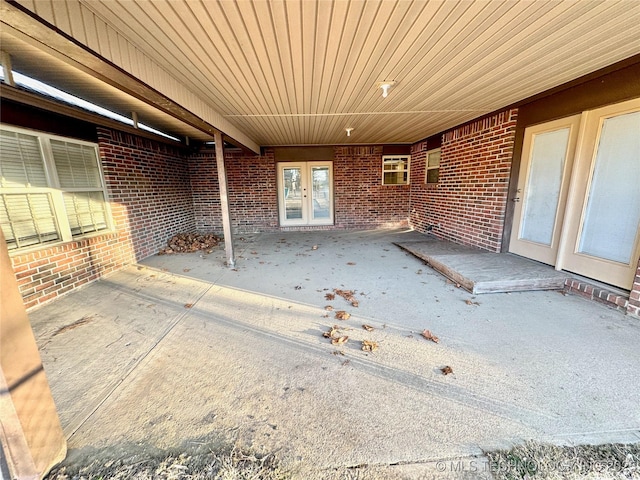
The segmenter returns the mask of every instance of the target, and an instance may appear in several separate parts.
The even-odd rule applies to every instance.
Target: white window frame
[[[411,155],[382,155],[382,185],[389,186],[410,185],[410,165]],[[385,183],[385,173],[406,173],[406,181],[401,183]],[[389,170],[385,169],[385,165],[399,161],[405,161],[405,168],[401,170]]]
[[[428,175],[430,170],[440,170],[441,154],[441,148],[439,148],[428,150],[425,157],[425,184],[430,184],[435,185],[439,183],[439,171],[438,174],[438,181],[434,182],[428,182]],[[429,159],[430,155],[436,153],[436,152],[440,153],[440,159],[437,166],[429,166]]]
[[[60,136],[33,130],[16,127],[10,125],[0,124],[0,129],[20,134],[28,135],[37,137],[44,165],[48,187],[0,187],[0,194],[15,194],[46,193],[50,196],[55,221],[60,239],[53,241],[29,245],[24,247],[19,247],[9,250],[9,255],[17,255],[48,248],[68,242],[114,232],[115,227],[110,206],[110,201],[98,148],[98,144],[72,138]],[[98,170],[101,182],[101,188],[92,187],[82,188],[61,188],[57,173],[51,145],[51,140],[91,147],[95,150]],[[74,193],[93,191],[103,193],[105,219],[107,228],[83,234],[72,235],[64,199],[64,193]]]

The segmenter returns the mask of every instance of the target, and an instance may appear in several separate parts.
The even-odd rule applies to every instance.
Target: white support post
[[[235,259],[234,254],[232,233],[231,228],[230,211],[228,197],[227,177],[225,167],[223,142],[222,133],[217,130],[214,137],[215,141],[215,146],[217,170],[219,183],[220,201],[222,217],[225,246],[225,250],[227,262],[227,266],[230,268],[235,268]]]
[[[11,57],[8,52],[2,51],[0,54],[1,63],[3,68],[4,74],[4,82],[10,86],[15,87],[15,83],[13,75]]]

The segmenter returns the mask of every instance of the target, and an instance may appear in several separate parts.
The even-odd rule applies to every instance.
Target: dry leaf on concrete
[[[351,304],[353,307],[357,307],[359,306],[359,302],[357,300],[353,300],[352,299]]]
[[[364,328],[365,330],[370,332],[374,330],[374,327],[371,326],[366,324],[363,324],[362,326],[363,330]]]
[[[331,311],[333,310],[333,306],[329,305],[327,305],[323,308],[327,311]]]
[[[335,295],[332,293],[326,293],[325,295],[325,299],[328,300],[333,300],[335,299]]]
[[[439,343],[439,338],[430,332],[430,330],[425,330],[420,334],[426,339],[432,341],[435,343]]]
[[[329,331],[323,333],[323,337],[328,338],[332,338],[339,334],[340,327],[337,325],[332,326]]]
[[[356,265],[356,263],[354,262],[347,262],[347,265],[352,266]]]
[[[185,306],[183,307],[188,309],[193,307],[193,304],[192,303],[188,303],[184,305]]]
[[[334,338],[331,339],[331,343],[334,345],[341,345],[345,344],[348,340],[349,337],[347,336],[342,336]]]
[[[355,291],[351,290],[349,290],[333,289],[334,293],[342,297],[346,300],[348,301],[352,301],[354,296]]]
[[[440,369],[443,374],[444,375],[448,375],[453,373],[453,371],[451,367],[450,366],[446,366]]]
[[[347,320],[349,319],[351,315],[348,312],[344,311],[337,311],[335,315],[335,318],[341,320]]]
[[[361,347],[363,351],[368,351],[373,352],[377,350],[379,346],[377,342],[373,341],[363,340],[362,343],[362,347]]]
[[[476,301],[475,302],[469,299],[465,300],[465,302],[467,305],[476,305],[476,306],[480,305],[480,303]]]

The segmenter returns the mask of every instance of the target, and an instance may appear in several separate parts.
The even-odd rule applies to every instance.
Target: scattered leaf
[[[476,305],[476,306],[480,305],[480,303],[476,301],[475,302],[469,299],[465,300],[465,302],[467,305]]]
[[[335,294],[331,293],[326,293],[325,295],[325,299],[328,300],[334,300],[335,298]]]
[[[333,310],[333,306],[329,305],[327,305],[323,308],[327,311],[331,311]]]
[[[356,265],[356,263],[354,262],[347,262],[347,265],[352,266]]]
[[[347,320],[349,319],[351,315],[348,312],[344,311],[337,311],[335,315],[335,318],[341,320]]]
[[[293,288],[296,290],[301,290],[302,288],[302,286],[301,285],[297,285]]]
[[[338,325],[333,325],[335,326],[331,327],[329,331],[323,333],[323,337],[328,338],[332,338],[339,334],[340,328]]]
[[[184,268],[183,271],[184,273],[185,271],[185,273],[190,271],[192,269],[188,268]]]
[[[374,329],[375,328],[367,324],[363,324],[362,327],[364,329],[369,332],[373,331]]]
[[[312,250],[316,250],[318,249],[318,245],[313,245],[312,248]]]
[[[336,356],[339,355],[343,356],[346,354],[342,351],[338,350],[335,350],[331,353]]]
[[[347,366],[350,362],[350,360],[348,359],[346,360],[345,360],[340,364],[343,366]]]
[[[379,346],[377,342],[373,341],[363,340],[362,343],[362,347],[361,347],[363,351],[368,351],[373,352],[377,350]]]
[[[334,345],[341,345],[345,344],[348,340],[349,337],[347,336],[342,336],[334,338],[331,339],[331,343]]]
[[[425,330],[420,334],[426,339],[432,341],[435,343],[439,343],[439,338],[433,334],[432,333],[430,330]]]
[[[451,367],[450,366],[446,366],[440,369],[443,374],[444,375],[448,375],[453,373],[453,371]]]
[[[347,301],[350,302],[353,307],[357,307],[359,306],[359,302],[354,298],[355,291],[351,290],[348,290],[334,289],[334,293],[342,297]]]
[[[183,307],[188,309],[193,307],[193,304],[192,303],[188,303],[184,305],[185,306]]]

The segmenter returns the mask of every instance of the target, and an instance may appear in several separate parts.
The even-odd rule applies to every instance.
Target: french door
[[[333,215],[333,193],[332,162],[287,162],[277,164],[278,178],[277,186],[278,190],[279,212],[281,226],[332,225],[334,220]]]
[[[640,253],[640,98],[587,112],[580,115],[528,128],[525,133],[521,171],[514,215],[514,225],[510,242],[510,251],[576,273],[627,289],[631,289]]]

